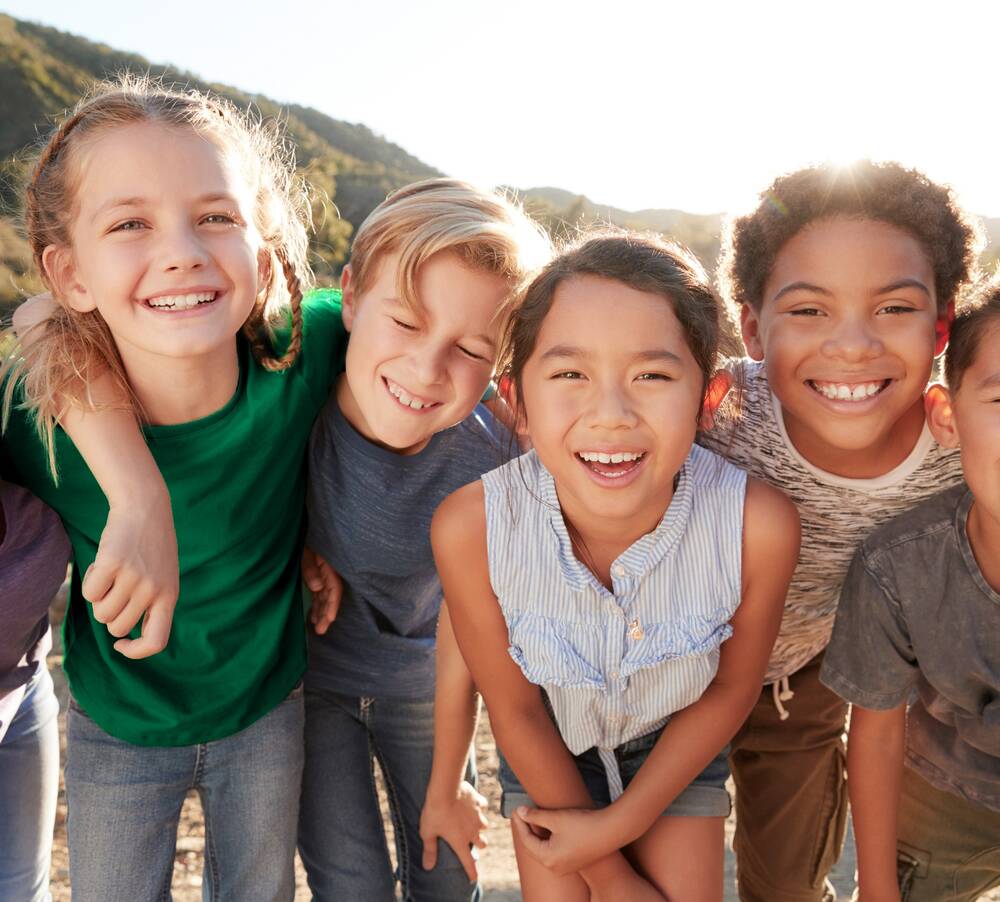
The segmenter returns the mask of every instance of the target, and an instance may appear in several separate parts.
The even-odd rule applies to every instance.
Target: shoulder
[[[486,533],[485,495],[483,483],[478,480],[464,486],[447,496],[434,513],[431,530],[431,540],[436,554],[445,554],[449,557],[461,559],[462,554],[479,552],[485,553]]]
[[[952,532],[955,526],[957,512],[969,491],[966,484],[962,482],[926,499],[912,508],[874,530],[861,544],[860,554],[866,561],[911,552],[921,553],[920,549],[927,545],[937,546],[941,542],[943,535]]]
[[[800,541],[800,520],[795,506],[785,494],[774,487],[750,476],[747,480],[746,495],[744,505],[744,569],[751,572],[758,567],[771,566],[778,560],[797,561]]]

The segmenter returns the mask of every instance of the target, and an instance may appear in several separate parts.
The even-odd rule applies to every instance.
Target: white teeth
[[[857,401],[864,400],[878,393],[883,387],[883,382],[873,382],[852,384],[812,381],[811,383],[816,390],[824,396],[832,400],[840,400]]]
[[[414,398],[399,386],[386,379],[386,383],[391,394],[403,405],[415,410],[419,410],[424,408],[433,406],[433,402],[427,403],[422,402]]]
[[[584,451],[578,452],[578,456],[586,462],[617,463],[637,461],[642,457],[644,453],[620,452],[611,453]]]
[[[146,302],[152,307],[159,308],[182,309],[192,308],[202,303],[206,303],[214,300],[217,292],[209,291],[180,295],[172,295],[149,298]]]

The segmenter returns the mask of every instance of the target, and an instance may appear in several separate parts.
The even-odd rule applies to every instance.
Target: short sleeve
[[[297,363],[302,377],[308,384],[311,392],[320,404],[324,403],[337,377],[344,370],[348,335],[343,325],[341,307],[341,293],[339,289],[314,289],[305,295],[302,302],[303,331],[301,355]],[[276,344],[282,350],[287,342],[288,328],[282,327],[277,331]]]
[[[822,682],[847,701],[874,710],[888,710],[907,701],[918,674],[918,668],[902,609],[883,578],[872,572],[863,547],[855,555],[843,586],[831,641],[826,651],[820,677]]]

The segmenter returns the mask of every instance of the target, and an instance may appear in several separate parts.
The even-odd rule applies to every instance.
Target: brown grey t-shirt
[[[800,557],[789,587],[780,630],[769,661],[764,682],[769,684],[798,671],[826,647],[831,633],[842,582],[858,545],[873,529],[962,479],[958,452],[938,446],[926,425],[906,459],[890,472],[871,479],[847,478],[818,469],[798,452],[787,434],[780,404],[771,391],[764,364],[747,359],[731,359],[723,362],[743,389],[741,397],[732,391],[718,411],[715,429],[700,435],[698,441],[754,476],[780,489],[795,503],[802,524]]]
[[[933,785],[1000,812],[1000,594],[986,582],[969,544],[966,525],[973,497],[963,483],[934,497],[874,532],[862,545],[854,559],[844,585],[832,638],[825,655],[820,679],[847,701],[876,711],[898,707],[916,693],[907,715],[906,763]]]

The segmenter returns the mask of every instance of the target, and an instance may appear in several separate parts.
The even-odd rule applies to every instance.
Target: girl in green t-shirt
[[[306,444],[310,427],[341,364],[344,338],[336,295],[303,305],[308,208],[287,151],[278,134],[216,98],[161,89],[145,80],[106,86],[80,104],[50,138],[34,168],[26,199],[28,235],[39,271],[51,290],[56,306],[9,366],[7,443],[17,478],[60,513],[73,545],[75,570],[65,628],[65,667],[71,688],[66,775],[71,881],[80,899],[155,898],[169,886],[179,811],[188,789],[199,789],[206,815],[206,876],[215,897],[268,900],[291,897],[302,749],[301,679],[306,659],[299,584]],[[104,454],[127,453],[137,419],[170,494],[180,563],[179,597],[171,626],[172,598],[154,576],[170,566],[147,568],[153,579],[134,581],[105,558],[91,573],[85,598],[81,576],[93,563],[109,513],[108,500],[80,454],[91,456],[87,429],[76,449],[58,423],[72,424],[84,409],[101,419]],[[130,547],[156,553],[162,515]],[[125,396],[135,417],[101,407]]]

